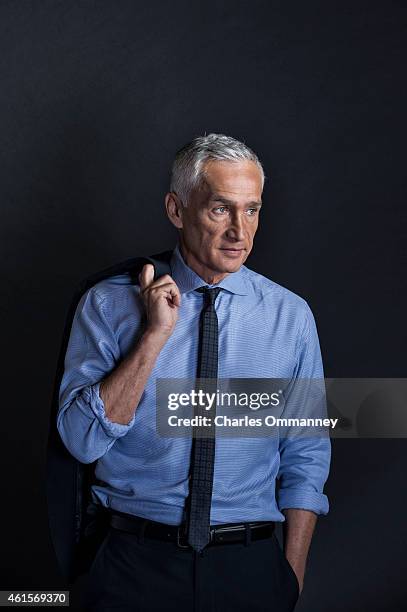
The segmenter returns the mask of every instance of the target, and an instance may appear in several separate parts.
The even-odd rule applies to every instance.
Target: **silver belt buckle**
[[[209,531],[209,540],[208,544],[213,544],[215,541],[216,529],[214,528],[210,528]]]

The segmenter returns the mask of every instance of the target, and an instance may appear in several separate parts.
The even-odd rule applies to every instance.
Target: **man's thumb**
[[[139,276],[140,284],[140,286],[142,290],[149,286],[153,281],[154,279],[154,266],[151,264],[145,264],[143,267],[141,272]]]

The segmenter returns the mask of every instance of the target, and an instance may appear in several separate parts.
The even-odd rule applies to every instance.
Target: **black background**
[[[53,378],[66,311],[77,282],[86,275],[122,259],[172,247],[176,235],[165,215],[163,202],[174,152],[194,136],[215,131],[241,138],[259,154],[267,176],[259,231],[248,265],[306,298],[317,320],[326,377],[405,377],[406,313],[407,304],[405,175],[406,129],[406,8],[403,2],[211,1],[201,2],[27,1],[0,2],[1,238],[3,357],[2,370],[1,589],[64,589],[49,539],[44,485],[45,455]],[[406,440],[333,440],[332,472],[326,487],[332,510],[318,522],[309,557],[306,581],[298,612],[392,611],[405,610],[406,586],[405,468]]]

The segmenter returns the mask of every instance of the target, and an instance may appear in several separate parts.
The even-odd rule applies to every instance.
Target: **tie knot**
[[[199,288],[198,287],[197,291],[204,294],[205,302],[205,306],[213,306],[215,302],[217,296],[221,290],[222,289],[221,287],[217,287],[211,288],[207,286],[204,286]]]

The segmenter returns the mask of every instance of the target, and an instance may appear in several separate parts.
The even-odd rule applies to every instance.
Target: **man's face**
[[[253,241],[258,225],[262,191],[262,175],[256,164],[247,160],[238,162],[220,161],[208,161],[204,168],[204,177],[199,188],[194,190],[186,207],[178,206],[179,215],[176,224],[169,211],[170,218],[180,230],[180,239],[182,254],[187,264],[208,283],[216,284],[229,273],[237,271],[246,260],[253,246]]]

